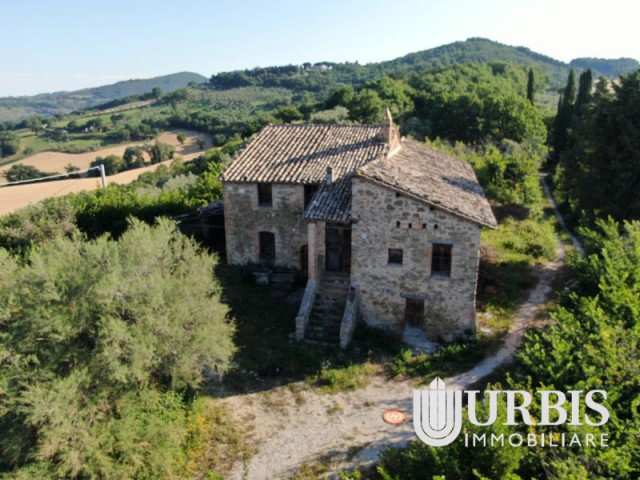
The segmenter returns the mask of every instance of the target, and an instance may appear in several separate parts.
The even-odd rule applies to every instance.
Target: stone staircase
[[[340,343],[340,328],[349,291],[350,281],[349,274],[325,272],[319,286],[304,337],[304,341],[310,344],[325,347],[337,348]]]

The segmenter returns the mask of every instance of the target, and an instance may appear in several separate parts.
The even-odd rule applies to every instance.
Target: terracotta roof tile
[[[351,181],[352,175],[344,175],[343,177],[329,185],[322,184],[307,208],[304,214],[304,218],[308,220],[320,220],[338,223],[346,223],[350,221],[351,217]]]
[[[497,223],[490,206],[469,163],[452,157],[412,140],[403,140],[399,149],[393,151],[390,156],[369,163],[357,169],[356,174],[361,177],[390,188],[404,192],[418,199],[461,217],[494,229]]]
[[[348,125],[270,125],[264,128],[238,156],[224,172],[221,177],[224,182],[250,182],[319,184],[324,181],[327,167],[332,167],[334,180],[338,180],[368,162],[387,154],[387,146],[381,138],[381,130],[379,126]]]
[[[405,140],[389,154],[380,126],[348,125],[305,125],[269,125],[258,134],[223,173],[221,179],[227,182],[320,184],[319,188],[305,212],[304,219],[345,223],[351,220],[351,179],[354,174],[389,188],[400,191],[451,213],[494,229],[498,224],[470,165],[412,140]],[[325,184],[327,166],[333,170],[333,183]]]

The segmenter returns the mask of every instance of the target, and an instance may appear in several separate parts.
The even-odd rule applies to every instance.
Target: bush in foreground
[[[227,309],[220,301],[220,287],[212,275],[216,259],[200,251],[193,241],[177,233],[173,222],[161,219],[155,227],[135,220],[117,242],[104,237],[89,241],[76,233],[69,238],[60,237],[29,250],[19,262],[0,248],[0,432],[0,471],[40,478],[172,478],[184,469],[186,459],[181,444],[187,433],[187,406],[182,398],[201,383],[205,365],[218,372],[225,370],[235,349],[232,342],[233,325],[227,321]]]

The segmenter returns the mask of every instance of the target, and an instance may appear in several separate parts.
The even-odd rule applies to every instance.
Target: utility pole
[[[102,183],[102,187],[105,188],[107,187],[107,180],[104,165],[100,163],[99,167]]]

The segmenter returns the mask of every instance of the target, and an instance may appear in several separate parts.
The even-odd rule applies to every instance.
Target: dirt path
[[[572,234],[563,218],[555,201],[551,193],[546,181],[547,174],[541,174],[540,179],[543,189],[552,207],[561,227],[567,234],[570,238],[572,243],[576,249],[579,254],[583,257],[585,257],[585,251],[580,241]]]
[[[379,453],[387,446],[399,447],[416,438],[412,424],[412,392],[415,385],[413,381],[398,382],[376,377],[369,386],[357,391],[332,395],[319,394],[302,384],[294,384],[264,392],[232,397],[223,400],[233,411],[238,420],[247,426],[253,433],[252,441],[257,451],[246,465],[237,465],[230,478],[236,479],[247,478],[251,480],[289,478],[304,464],[320,461],[332,470],[370,464],[377,461]],[[538,282],[518,311],[501,348],[467,372],[444,380],[448,387],[467,388],[497,370],[512,358],[522,342],[524,333],[550,295],[553,281],[564,262],[565,253],[564,246],[559,246],[555,260],[541,267]],[[403,425],[393,426],[383,422],[382,415],[387,408],[398,408],[407,414],[407,420]]]

